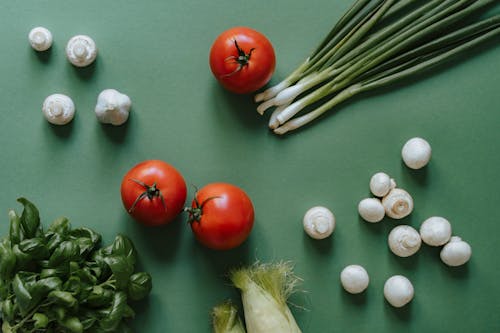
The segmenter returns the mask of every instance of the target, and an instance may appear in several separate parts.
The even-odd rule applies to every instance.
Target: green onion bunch
[[[434,67],[500,33],[500,14],[484,18],[481,14],[500,1],[493,0],[357,0],[340,19],[323,41],[302,64],[280,83],[255,96],[255,101],[261,103],[256,110],[262,115],[267,109],[274,109],[269,121],[269,126],[277,134],[283,134],[307,124],[342,102],[360,93],[388,85]]]

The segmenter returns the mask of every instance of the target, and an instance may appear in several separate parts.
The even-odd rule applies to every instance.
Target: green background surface
[[[267,130],[267,117],[258,116],[251,96],[238,96],[225,92],[212,77],[208,65],[208,51],[214,38],[225,29],[238,25],[250,26],[266,34],[276,48],[277,66],[273,82],[283,78],[307,56],[349,5],[351,0],[325,1],[227,1],[175,0],[167,1],[1,1],[0,10],[1,51],[0,56],[0,145],[0,211],[3,215],[0,233],[8,232],[7,209],[21,210],[15,199],[23,195],[38,205],[45,225],[63,214],[76,226],[90,226],[102,234],[106,245],[120,232],[132,238],[139,252],[141,268],[153,274],[154,288],[148,300],[135,305],[138,314],[133,326],[137,332],[210,332],[210,307],[228,298],[240,299],[224,275],[230,268],[256,261],[293,260],[296,274],[303,278],[302,291],[291,299],[298,307],[292,309],[303,332],[500,332],[499,192],[500,136],[500,51],[498,38],[473,51],[448,66],[416,80],[357,97],[305,129],[285,137],[277,137]],[[162,159],[174,165],[185,176],[187,183],[199,186],[219,180],[240,185],[252,198],[256,211],[255,227],[248,241],[236,250],[225,252],[209,251],[196,243],[183,215],[166,228],[143,228],[129,218],[122,207],[119,192],[120,179],[130,167],[145,159]],[[412,258],[398,258],[389,251],[385,238],[396,224],[409,224],[418,228],[423,220],[436,214],[450,219],[454,234],[462,236],[474,248],[471,262],[460,268],[448,268],[439,260],[439,249],[425,246]],[[378,224],[367,224],[357,216],[357,202],[369,195],[368,180],[376,171],[385,171],[413,195],[416,210],[402,222],[386,219]],[[134,108],[127,124],[120,127],[101,126],[93,111],[100,90],[112,87],[131,96]],[[337,229],[331,238],[316,242],[305,235],[300,224],[305,210],[316,205],[327,206],[337,217]],[[60,92],[72,97],[78,109],[73,123],[64,127],[53,127],[42,117],[41,104],[47,95]],[[95,39],[100,52],[94,66],[77,70],[65,59],[64,48],[70,36],[86,33]],[[393,274],[404,274],[414,283],[416,298],[406,307],[398,310],[385,303],[382,292],[384,281]],[[433,147],[432,161],[424,170],[411,171],[402,164],[399,151],[406,140],[417,135],[426,138]],[[343,291],[338,278],[344,265],[362,264],[370,274],[371,284],[363,295],[353,296]],[[51,51],[38,55],[27,43],[28,30],[39,25],[47,27],[55,37]]]

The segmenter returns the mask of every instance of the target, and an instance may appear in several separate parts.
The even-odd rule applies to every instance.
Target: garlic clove
[[[421,245],[421,241],[420,234],[413,227],[406,225],[401,225],[392,229],[388,237],[388,244],[391,251],[396,255],[402,257],[408,257],[416,253],[420,249]]]
[[[46,119],[51,123],[55,125],[64,125],[70,122],[74,118],[75,110],[75,106],[71,98],[65,95],[61,94],[52,94],[45,99],[42,106],[42,111]]]
[[[380,222],[385,216],[385,211],[384,207],[381,202],[378,198],[366,198],[361,200],[358,206],[358,212],[361,217],[366,221],[372,223]]]
[[[97,54],[97,50],[96,45],[92,38],[88,36],[84,35],[78,35],[71,38],[68,42],[66,48],[66,55],[69,61],[75,66],[80,67],[84,67],[89,65],[95,61]]]
[[[430,144],[424,139],[416,137],[407,141],[404,145],[401,152],[403,161],[409,168],[414,169],[418,169],[422,168],[427,165],[431,158],[432,150]]]
[[[118,91],[114,89],[105,89],[100,93],[98,97],[97,102],[95,109],[96,116],[100,122],[107,124],[111,124],[117,126],[121,125],[127,121],[129,116],[131,105],[131,100],[127,95],[123,94]]]
[[[422,224],[420,228],[420,235],[423,241],[427,244],[431,246],[440,246],[445,244],[449,241],[451,237],[452,231],[451,225],[449,221],[442,217],[434,216],[425,220]]]
[[[407,304],[413,299],[414,295],[414,288],[412,284],[409,279],[401,275],[396,275],[391,277],[385,282],[384,287],[384,296],[391,305],[395,307],[402,307]]]
[[[336,223],[335,221],[335,217],[331,211],[327,208],[320,206],[316,206],[309,209],[304,216],[303,221],[303,226],[306,233],[311,237],[315,239],[322,239],[326,238],[332,234],[335,228]]]
[[[395,183],[394,179],[390,178],[390,176],[382,172],[378,172],[371,177],[369,185],[371,191],[375,196],[379,197],[383,197],[388,194],[390,190],[396,187],[396,183]]]
[[[440,253],[440,258],[446,265],[454,267],[463,265],[469,261],[471,257],[472,253],[470,245],[457,236],[453,236],[450,240],[442,249]]]
[[[51,47],[53,42],[53,38],[51,32],[47,29],[43,27],[35,27],[29,32],[28,37],[31,46],[34,50],[39,51],[46,51]]]
[[[341,284],[346,291],[352,294],[357,294],[363,292],[368,287],[369,283],[369,276],[366,270],[362,266],[358,265],[350,265],[345,267],[342,271],[340,275]]]
[[[386,214],[390,217],[394,219],[401,219],[409,215],[413,210],[414,205],[413,200],[410,194],[404,190],[398,188],[394,188],[382,199],[382,203],[384,207]]]

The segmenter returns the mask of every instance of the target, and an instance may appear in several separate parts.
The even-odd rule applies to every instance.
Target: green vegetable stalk
[[[246,328],[248,333],[262,333],[266,332],[281,333],[300,333],[301,331],[296,322],[287,304],[287,300],[295,291],[300,279],[293,274],[293,268],[291,264],[287,262],[267,264],[257,263],[252,266],[235,270],[230,274],[230,278],[233,283],[241,292]]]
[[[134,317],[134,312],[128,304],[128,300],[138,300],[147,296],[152,288],[151,276],[143,271],[135,273],[136,251],[131,241],[126,236],[118,235],[112,244],[104,248],[101,247],[101,236],[93,230],[86,228],[72,229],[68,219],[60,218],[54,221],[45,232],[42,227],[38,209],[25,198],[18,199],[24,208],[20,217],[13,211],[9,211],[10,226],[9,235],[0,240],[0,315],[2,322],[2,333],[28,333],[55,332],[59,333],[108,332],[128,332],[127,322]]]

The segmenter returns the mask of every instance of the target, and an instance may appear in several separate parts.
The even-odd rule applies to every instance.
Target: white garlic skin
[[[388,237],[388,244],[391,251],[396,255],[400,257],[408,257],[416,253],[420,249],[421,245],[421,239],[420,235],[417,230],[410,226],[406,225],[401,225],[392,229]]]
[[[384,207],[387,216],[394,219],[401,219],[409,215],[413,210],[414,205],[413,200],[410,194],[406,191],[398,188],[394,188],[382,199],[382,203]]]
[[[341,284],[346,291],[352,294],[357,294],[363,292],[368,287],[369,283],[369,276],[366,270],[362,266],[358,265],[350,265],[345,267],[342,271],[340,275]]]
[[[331,211],[328,208],[320,206],[316,206],[309,209],[306,213],[303,218],[303,226],[306,233],[311,237],[315,239],[323,239],[329,237],[333,233],[336,224],[335,217]]]
[[[401,152],[403,161],[409,168],[414,169],[418,169],[422,168],[428,164],[431,158],[432,150],[430,144],[424,139],[419,137],[415,137],[407,141],[404,145]]]
[[[47,121],[55,125],[64,125],[70,122],[74,118],[75,110],[75,106],[71,98],[65,95],[61,94],[52,94],[45,99],[42,106],[42,111]]]
[[[452,230],[450,222],[446,219],[442,217],[434,216],[425,220],[422,224],[420,228],[420,235],[424,243],[425,243],[431,246],[440,246],[446,244],[450,239],[452,234]]]
[[[408,303],[413,299],[414,295],[414,289],[412,283],[405,277],[401,275],[396,275],[391,277],[385,282],[384,289],[384,296],[389,303],[393,306],[398,308],[402,307]]]
[[[35,27],[29,32],[28,37],[31,46],[34,50],[39,51],[45,51],[49,49],[52,45],[53,41],[53,37],[50,31],[43,27]]]
[[[380,222],[384,218],[385,214],[385,210],[381,202],[378,198],[366,198],[361,200],[358,206],[358,212],[361,217],[366,221],[371,223],[375,223]]]
[[[96,116],[100,122],[107,124],[111,124],[117,126],[121,125],[126,122],[129,116],[131,106],[131,102],[130,98],[126,95],[121,93],[114,89],[106,89],[101,92],[98,97],[97,102],[95,109]]]
[[[390,190],[396,187],[396,183],[395,183],[394,179],[390,178],[390,176],[382,172],[378,172],[371,177],[369,185],[371,193],[378,197],[383,197],[388,194]]]
[[[69,61],[75,66],[80,67],[84,67],[89,65],[94,62],[97,56],[97,48],[95,43],[93,39],[88,36],[84,35],[78,35],[71,38],[68,42],[66,48],[66,55]]]
[[[472,255],[472,251],[470,245],[457,236],[453,236],[449,242],[443,247],[440,253],[440,258],[446,265],[454,267],[463,265],[469,261]]]

